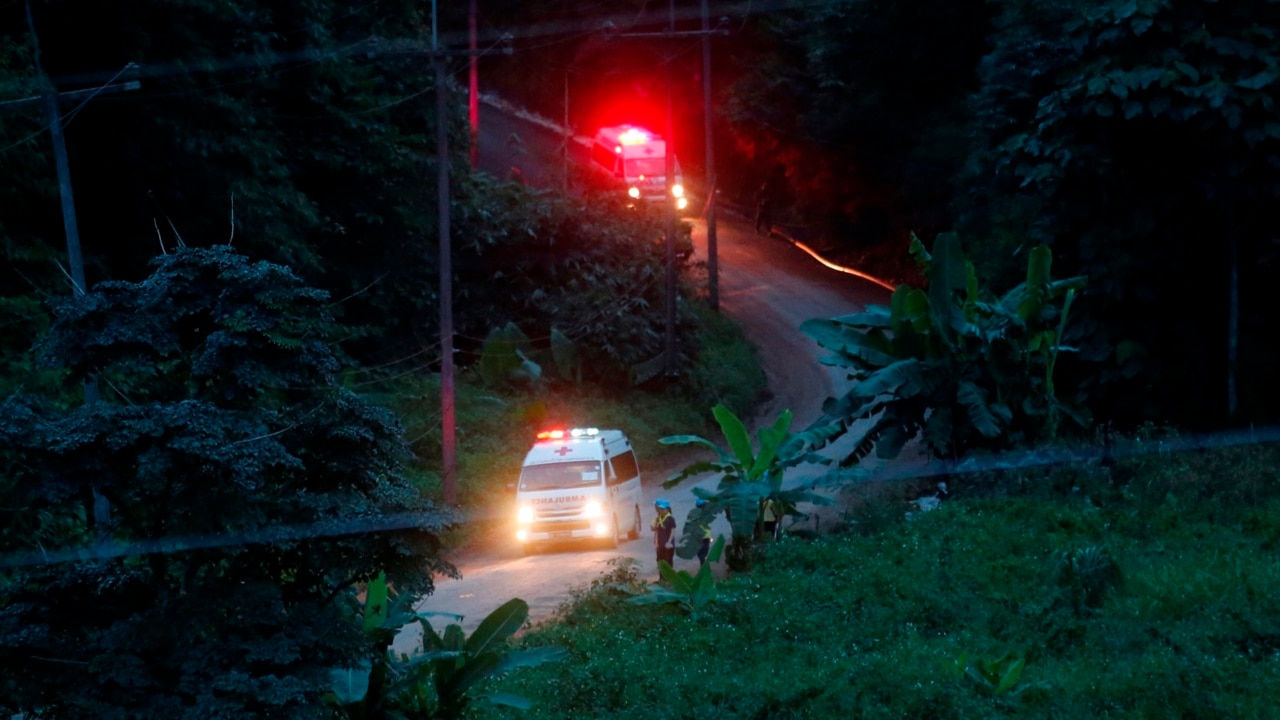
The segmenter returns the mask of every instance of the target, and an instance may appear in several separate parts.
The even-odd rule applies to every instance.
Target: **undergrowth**
[[[555,621],[531,629],[527,642],[565,646],[569,660],[499,679],[489,689],[522,693],[535,701],[526,718],[975,718],[1276,718],[1269,688],[1280,687],[1280,470],[1280,447],[1261,445],[1208,451],[1148,454],[1108,463],[950,479],[952,494],[938,509],[906,517],[904,498],[886,492],[875,528],[805,539],[791,535],[767,546],[755,571],[722,580],[718,599],[695,622],[676,605],[633,605],[625,600],[637,589],[622,565],[576,592]],[[487,709],[476,718],[498,717]]]

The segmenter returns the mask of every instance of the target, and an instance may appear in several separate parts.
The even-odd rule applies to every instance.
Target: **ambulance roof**
[[[611,429],[599,429],[594,434],[575,437],[567,435],[562,438],[539,439],[526,455],[524,465],[540,464],[556,462],[569,462],[578,460],[593,459],[599,460],[608,457],[605,453],[606,447],[625,440],[625,435],[621,430]]]
[[[621,148],[620,154],[625,157],[648,156],[662,157],[665,153],[665,142],[660,135],[640,126],[628,125],[620,125],[602,128],[597,133],[597,141],[608,146],[616,152]]]

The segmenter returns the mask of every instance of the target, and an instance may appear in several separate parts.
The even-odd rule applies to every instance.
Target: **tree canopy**
[[[354,610],[354,585],[384,572],[402,593],[429,593],[433,574],[453,572],[440,557],[437,532],[449,518],[421,495],[405,473],[406,448],[396,418],[339,386],[336,363],[326,344],[325,294],[306,287],[287,269],[220,248],[182,249],[157,259],[154,274],[140,283],[109,281],[62,308],[41,351],[44,362],[68,369],[67,382],[78,382],[91,373],[110,391],[102,401],[67,409],[35,396],[15,395],[4,401],[0,446],[5,462],[3,548],[13,573],[0,589],[5,695],[13,708],[57,708],[72,715],[210,717],[301,713],[327,688],[328,669],[355,662],[371,649],[346,619]],[[109,516],[94,511],[98,495],[109,503]]]

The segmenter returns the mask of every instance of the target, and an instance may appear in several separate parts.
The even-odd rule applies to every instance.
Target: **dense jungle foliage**
[[[1080,348],[1060,368],[1102,422],[1129,428],[1154,418],[1205,428],[1275,419],[1280,388],[1271,369],[1280,359],[1269,335],[1280,311],[1266,284],[1280,262],[1279,234],[1271,207],[1277,191],[1280,126],[1277,119],[1280,7],[1264,0],[1175,2],[1171,0],[970,0],[966,2],[838,0],[711,10],[712,22],[728,13],[730,35],[712,39],[717,174],[726,193],[746,203],[775,162],[786,166],[790,218],[832,253],[880,265],[883,277],[912,279],[905,253],[912,231],[931,244],[937,232],[957,230],[984,278],[1009,288],[1021,277],[1025,253],[1040,243],[1050,244],[1060,277],[1088,276],[1091,289],[1080,297],[1072,345]],[[642,76],[650,107],[666,92],[661,67],[672,66],[678,108],[697,116],[680,125],[683,155],[691,164],[702,158],[701,59],[696,39],[683,40],[671,61],[647,44],[589,38],[579,43],[549,44],[531,50],[543,63],[495,58],[493,64],[519,74],[503,88],[558,119],[565,71],[572,80],[571,122],[592,128],[599,107],[614,108],[619,84]],[[658,31],[667,23],[665,12],[645,16],[638,7],[612,18],[621,29],[643,16]],[[679,3],[677,29],[698,29],[698,8]],[[557,18],[591,15],[591,3],[564,3]],[[516,17],[532,18],[541,6],[527,3]]]
[[[439,505],[439,319],[435,131],[443,123],[451,144],[449,206],[463,477],[495,478],[501,436],[573,412],[562,398],[598,398],[653,448],[662,436],[706,430],[712,404],[750,413],[761,377],[748,348],[681,283],[679,383],[614,392],[604,378],[643,379],[663,350],[663,252],[661,219],[467,171],[467,114],[459,92],[438,116],[429,51],[435,24],[446,47],[465,47],[466,3],[402,2],[16,0],[0,7],[0,405],[0,709],[39,717],[321,717],[335,710],[336,675],[385,666],[384,620],[367,593],[382,582],[409,598],[451,570],[443,550],[454,514]],[[728,207],[749,203],[762,177],[780,165],[787,179],[780,219],[836,256],[876,260],[870,271],[908,279],[889,305],[805,326],[863,386],[828,403],[822,423],[771,442],[800,458],[875,416],[831,477],[849,479],[869,453],[891,458],[913,437],[947,459],[1164,423],[1197,430],[1270,423],[1277,418],[1280,308],[1265,285],[1280,261],[1273,205],[1280,186],[1280,4],[1261,0],[823,0],[712,6],[713,116],[719,184]],[[785,606],[807,619],[783,624],[813,682],[720,688],[710,697],[701,679],[679,697],[693,715],[813,716],[851,702],[940,717],[1055,710],[1062,718],[1097,714],[1255,716],[1247,689],[1274,684],[1276,629],[1250,606],[1276,593],[1260,552],[1274,552],[1275,459],[1262,448],[1241,467],[1224,463],[1187,470],[1176,457],[1113,483],[1054,475],[1009,502],[978,492],[917,524],[899,525],[904,497],[846,506],[850,537],[769,548],[756,576],[735,579],[712,603],[709,585],[638,615],[616,612],[618,587],[603,582],[544,637],[571,645],[569,660],[524,675],[522,693],[616,687],[618,648],[571,633],[575,622],[698,658],[711,636],[729,643],[723,656],[783,656],[751,651]],[[675,142],[691,177],[703,158],[700,39],[625,38],[666,28],[667,12],[646,2],[477,0],[484,48],[508,33],[513,53],[480,58],[482,85],[551,118],[566,110],[580,131],[632,117],[660,127],[669,80],[679,115]],[[76,298],[46,100],[63,129],[87,292]],[[795,568],[821,568],[834,588],[870,588],[855,607],[795,602]],[[466,699],[436,671],[437,698],[416,685],[416,713],[463,714]],[[559,693],[539,704],[553,713],[599,712],[602,697]],[[699,7],[679,0],[674,30],[699,28]],[[1127,666],[1104,679],[1078,670],[1110,656]],[[680,608],[696,606],[714,622],[690,629]],[[761,665],[760,677],[782,683],[797,673]],[[960,555],[998,578],[936,560]],[[447,71],[464,84],[466,58],[452,55]],[[848,618],[851,634],[830,633],[832,612]],[[479,483],[462,489],[472,503],[496,489]],[[459,653],[465,639],[445,633],[441,652]],[[840,647],[810,647],[809,627]],[[1165,692],[1124,683],[1153,675]]]

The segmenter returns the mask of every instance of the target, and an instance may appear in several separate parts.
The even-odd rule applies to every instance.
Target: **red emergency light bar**
[[[636,128],[629,128],[619,135],[619,142],[623,145],[639,145],[648,142],[649,138],[648,134],[644,131]]]
[[[580,437],[597,435],[599,432],[597,428],[574,428],[570,430],[558,429],[538,432],[536,437],[540,440],[553,439],[563,439],[567,437]]]

